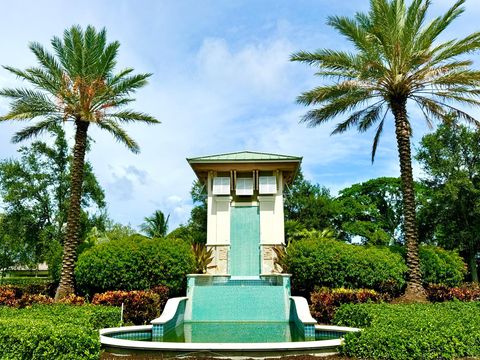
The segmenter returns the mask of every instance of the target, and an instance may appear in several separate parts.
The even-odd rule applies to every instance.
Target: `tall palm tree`
[[[14,120],[31,120],[35,123],[14,134],[12,141],[16,143],[36,136],[48,130],[51,124],[58,123],[73,122],[75,129],[75,141],[73,151],[70,198],[64,247],[61,279],[56,294],[56,300],[74,293],[74,266],[76,258],[76,249],[79,242],[80,208],[88,128],[92,125],[108,132],[135,153],[139,152],[139,146],[120,125],[133,122],[155,124],[159,122],[152,116],[125,108],[125,106],[135,100],[130,96],[138,89],[146,85],[151,74],[132,74],[133,69],[129,68],[114,73],[119,46],[119,42],[107,43],[105,29],[98,31],[90,25],[84,30],[78,26],[74,26],[64,31],[63,38],[53,37],[51,42],[54,52],[50,53],[40,43],[32,43],[28,46],[38,60],[38,66],[22,70],[8,66],[3,67],[32,85],[32,88],[12,88],[0,90],[0,95],[11,100],[10,111],[0,118],[1,121]]]
[[[438,38],[444,31],[463,11],[464,0],[457,1],[445,14],[426,24],[426,16],[431,0],[413,0],[407,7],[404,0],[371,0],[369,13],[357,13],[353,18],[334,16],[328,18],[328,24],[349,40],[353,47],[351,51],[323,49],[312,52],[299,52],[292,55],[291,60],[303,62],[318,68],[317,75],[330,82],[303,93],[297,102],[317,107],[307,112],[301,120],[311,126],[317,126],[344,114],[345,119],[336,125],[333,134],[341,133],[353,127],[362,133],[376,125],[372,151],[372,163],[389,111],[393,116],[399,157],[402,186],[407,260],[409,271],[407,286],[403,301],[421,301],[426,299],[422,284],[419,264],[414,192],[411,159],[411,144],[412,128],[407,106],[417,105],[431,128],[433,120],[447,121],[450,114],[479,126],[478,122],[471,116],[454,105],[479,105],[480,72],[471,68],[472,62],[466,55],[480,48],[480,33],[476,32],[464,38],[440,42]]]
[[[140,226],[141,230],[149,237],[152,238],[165,237],[167,233],[168,229],[168,223],[170,215],[169,214],[166,218],[162,211],[156,210],[152,216],[144,218],[145,222]]]

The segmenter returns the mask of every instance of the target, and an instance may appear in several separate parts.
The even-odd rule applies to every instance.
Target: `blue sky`
[[[107,134],[96,131],[90,132],[96,142],[88,156],[106,193],[109,214],[116,221],[137,226],[157,208],[171,215],[171,228],[187,220],[192,206],[188,192],[195,177],[184,158],[195,156],[242,150],[252,150],[302,156],[304,173],[309,180],[327,186],[335,193],[343,187],[375,177],[399,175],[394,134],[391,126],[386,127],[374,164],[369,163],[373,133],[359,134],[352,132],[331,137],[330,133],[334,123],[311,129],[298,122],[307,109],[295,103],[296,96],[320,83],[313,75],[314,70],[302,64],[289,62],[289,55],[294,51],[322,48],[348,49],[350,45],[325,24],[328,15],[348,15],[368,9],[368,1],[295,0],[191,1],[11,1],[2,5],[0,64],[23,68],[34,64],[34,59],[27,46],[31,40],[48,45],[52,36],[62,34],[63,30],[73,24],[107,27],[109,41],[120,40],[119,67],[133,67],[139,72],[153,72],[150,84],[138,93],[135,109],[150,113],[162,121],[161,125],[153,127],[132,125],[127,130],[140,143],[142,150],[139,155],[131,154]],[[469,0],[466,5],[467,12],[445,33],[444,38],[461,37],[478,30],[479,7],[476,0]],[[19,146],[10,143],[11,135],[23,125],[3,122],[0,126],[0,158],[15,157]],[[413,142],[417,142],[426,129],[418,113],[414,109],[409,113],[415,125]],[[441,14],[452,4],[453,0],[434,0],[430,16]],[[0,87],[18,86],[19,80],[0,68]],[[7,111],[7,103],[0,99],[0,113]],[[417,178],[422,173],[416,165],[414,169]]]

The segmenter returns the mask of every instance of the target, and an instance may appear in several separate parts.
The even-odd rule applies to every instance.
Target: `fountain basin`
[[[330,336],[333,338],[326,340],[295,341],[283,342],[185,342],[152,341],[152,324],[142,326],[133,326],[103,329],[100,332],[100,340],[106,352],[118,354],[141,354],[145,353],[152,354],[172,355],[200,353],[210,356],[231,356],[235,357],[244,356],[253,357],[276,356],[294,354],[318,354],[335,353],[342,342],[343,335],[349,332],[357,331],[360,329],[343,327],[320,325],[315,325],[316,337]]]

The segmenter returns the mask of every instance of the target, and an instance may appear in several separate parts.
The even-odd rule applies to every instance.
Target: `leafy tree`
[[[0,278],[4,277],[6,272],[19,262],[19,258],[22,251],[20,242],[16,241],[12,236],[4,214],[0,214]]]
[[[370,12],[356,14],[353,18],[338,16],[329,17],[328,23],[350,41],[354,47],[352,51],[321,49],[313,53],[302,51],[292,55],[291,60],[304,62],[318,68],[316,75],[332,81],[304,93],[297,99],[301,104],[318,106],[307,112],[302,121],[315,127],[344,114],[348,116],[336,126],[333,133],[342,133],[355,126],[362,133],[377,125],[372,150],[372,162],[389,112],[393,114],[399,157],[403,199],[403,209],[409,278],[403,300],[427,300],[423,289],[419,263],[414,188],[411,160],[411,146],[412,126],[407,111],[407,102],[418,105],[429,125],[434,118],[443,121],[453,112],[457,117],[478,125],[475,119],[453,104],[479,105],[480,72],[471,68],[473,62],[464,56],[480,48],[480,33],[476,32],[462,39],[439,42],[439,38],[447,27],[464,11],[463,0],[458,0],[445,14],[426,23],[426,15],[430,4],[430,0],[413,0],[407,7],[404,0],[370,0]]]
[[[429,191],[428,195],[429,200],[426,204],[424,211],[428,223],[433,224],[432,241],[448,249],[460,248],[468,264],[472,280],[478,282],[478,273],[476,261],[476,256],[480,251],[480,132],[471,130],[464,126],[460,126],[451,123],[440,126],[436,132],[423,136],[416,157],[421,164],[427,176],[424,182]]]
[[[13,237],[18,244],[13,247],[22,251],[16,255],[16,265],[24,265],[32,267],[45,260],[51,246],[58,248],[53,242],[61,244],[64,236],[68,203],[68,194],[70,186],[70,166],[72,158],[62,127],[55,124],[48,131],[55,139],[52,145],[39,141],[35,141],[28,147],[19,148],[20,159],[0,161],[0,195],[4,204],[5,211],[4,218],[4,234]],[[94,176],[90,163],[85,163],[85,180],[83,185],[82,204],[84,209],[88,208],[91,213],[96,209],[101,211],[105,208],[104,193]],[[86,211],[82,211],[81,226],[85,232],[95,220],[95,215],[90,216]]]
[[[191,211],[190,219],[187,225],[189,232],[191,240],[195,243],[201,244],[205,244],[207,240],[207,192],[205,186],[197,180],[194,183],[191,190],[191,196],[194,206]]]
[[[169,214],[166,218],[162,211],[156,210],[151,217],[145,217],[145,221],[140,227],[143,232],[150,238],[162,238],[166,236],[168,229],[168,223],[170,215]]]
[[[169,233],[167,237],[171,239],[182,239],[194,244],[205,244],[207,240],[207,192],[205,186],[197,180],[194,181],[190,192],[192,200],[194,206],[191,211],[189,220],[188,220],[187,224],[183,224],[178,227]]]
[[[301,170],[290,187],[285,187],[284,194],[284,208],[285,220],[289,221],[293,221],[301,225],[310,230],[322,230],[333,226],[332,220],[338,212],[338,208],[328,189],[317,184],[313,184],[305,179]],[[294,224],[289,222],[288,228]],[[298,229],[293,230],[298,231]]]
[[[11,100],[10,111],[0,119],[5,120],[31,120],[36,122],[15,134],[12,141],[17,142],[39,135],[55,123],[72,122],[75,128],[75,142],[73,152],[69,206],[68,211],[61,280],[56,293],[56,299],[62,298],[74,292],[74,268],[79,240],[81,201],[88,130],[90,125],[95,125],[111,134],[136,154],[139,150],[139,146],[119,124],[134,122],[150,124],[159,123],[150,115],[123,108],[134,100],[131,96],[138,89],[146,85],[149,74],[132,75],[133,69],[129,68],[114,73],[119,46],[119,42],[107,43],[105,28],[98,32],[90,25],[84,30],[76,25],[64,31],[63,39],[55,36],[51,42],[55,54],[49,53],[40,43],[31,43],[29,47],[36,57],[40,66],[21,70],[6,65],[6,69],[32,85],[33,89],[21,88],[0,90],[0,95]]]
[[[353,185],[340,191],[339,196],[337,200],[340,204],[341,214],[339,217],[340,227],[349,237],[357,235],[363,238],[364,242],[380,245],[387,245],[402,237],[402,199],[400,178],[393,178],[381,177]]]

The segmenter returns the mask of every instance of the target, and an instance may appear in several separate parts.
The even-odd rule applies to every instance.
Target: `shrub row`
[[[124,307],[123,318],[124,322],[137,325],[148,323],[152,320],[160,315],[168,298],[169,291],[167,287],[162,286],[158,286],[146,291],[112,291],[100,294],[96,294],[92,300],[92,305],[103,305],[116,306],[120,307],[123,303]],[[0,305],[19,308],[22,308],[36,304],[51,304],[54,302],[53,298],[42,294],[33,294],[25,293],[12,286],[0,286]],[[79,296],[71,295],[59,301],[61,304],[82,305],[86,303],[85,299]]]
[[[430,301],[435,302],[441,302],[454,300],[465,301],[480,301],[480,285],[473,283],[471,284],[465,284],[459,287],[455,287],[451,288],[444,285],[431,285],[427,287],[427,294]]]
[[[41,292],[36,292],[34,291],[30,292],[25,290],[25,288],[18,287],[16,286],[7,285],[3,286],[0,286],[0,305],[12,307],[17,307],[21,308],[35,304],[53,304],[53,298]],[[59,301],[61,304],[80,305],[85,304],[85,299],[79,296],[71,295]]]
[[[120,240],[115,240],[103,243],[88,249],[79,256],[75,271],[78,290],[83,294],[91,296],[97,293],[113,290],[146,290],[158,285],[168,286],[173,296],[182,293],[186,286],[186,275],[194,270],[194,257],[190,245],[182,240],[170,239],[149,239],[134,236]]]
[[[92,300],[92,304],[97,305],[102,305],[119,306],[124,305],[123,321],[128,324],[129,323],[137,325],[145,324],[160,316],[165,304],[168,299],[168,288],[162,286],[158,286],[148,291],[111,291],[100,294],[96,294]]]
[[[34,360],[53,359],[67,359],[71,360],[84,359],[98,359],[100,355],[100,346],[98,329],[105,327],[113,327],[119,325],[120,314],[119,309],[89,305],[81,306],[55,305],[36,305],[32,307],[21,309],[6,307],[0,307],[0,353],[2,359],[30,359]]]
[[[462,257],[455,251],[450,251],[436,246],[428,245],[423,245],[419,247],[420,268],[424,285],[431,284],[443,284],[452,287],[457,286],[463,282],[467,269],[466,265],[463,261]],[[406,256],[406,251],[405,247],[399,246],[392,246],[391,250],[400,254],[405,258]]]
[[[400,247],[382,247],[353,245],[332,239],[322,238],[314,233],[304,239],[291,242],[287,248],[283,263],[286,271],[292,274],[292,286],[294,290],[306,296],[317,287],[344,288],[366,288],[396,296],[402,291],[405,284],[407,269],[404,258],[404,249]],[[419,252],[421,268],[424,284],[433,283],[457,286],[463,281],[466,270],[465,265],[457,252],[449,251],[433,246],[421,246]]]
[[[49,285],[52,281],[53,280],[47,277],[33,277],[29,276],[31,277],[8,277],[0,278],[0,285],[14,285],[18,286],[37,285]]]
[[[448,359],[480,356],[480,302],[447,302],[446,303],[401,305],[383,304],[368,304],[342,305],[335,315],[334,322],[338,325],[360,327],[364,329],[359,332],[346,335],[344,345],[340,350],[344,355],[361,358],[406,360],[411,359]]]
[[[344,304],[354,303],[379,302],[384,299],[382,295],[373,290],[365,289],[348,289],[342,288],[336,289],[322,288],[313,292],[312,291],[310,309],[313,317],[315,317],[320,323],[330,323],[339,307]]]
[[[292,287],[301,294],[308,295],[315,287],[346,288],[367,288],[390,293],[399,293],[405,284],[405,275],[407,268],[401,256],[392,252],[387,248],[369,247],[349,244],[339,241],[314,237],[292,242],[288,247],[285,258],[286,270],[292,274]]]
[[[53,296],[56,289],[56,285],[53,281],[43,278],[4,278],[0,284],[0,288],[6,286],[14,288],[16,292],[23,294],[29,294],[31,295],[36,294],[40,294],[44,295]],[[34,279],[33,281],[30,279]]]

